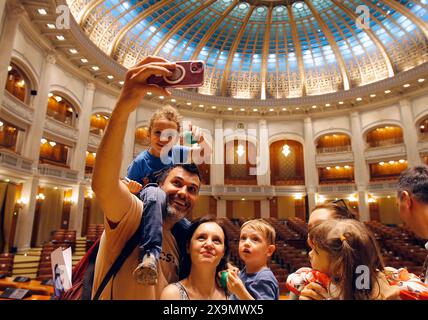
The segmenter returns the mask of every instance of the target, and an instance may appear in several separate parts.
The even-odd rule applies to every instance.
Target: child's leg
[[[141,238],[139,247],[140,251],[140,261],[139,265],[135,271],[135,275],[138,281],[147,284],[154,284],[157,277],[157,262],[160,256],[162,245],[162,218],[164,210],[166,210],[166,194],[160,188],[153,186],[148,186],[141,191],[140,198],[144,202],[143,219],[140,229]]]

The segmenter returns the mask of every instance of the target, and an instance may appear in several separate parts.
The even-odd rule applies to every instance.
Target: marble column
[[[0,35],[0,104],[0,110],[2,107],[2,103],[4,95],[4,89],[6,85],[8,71],[8,67],[10,64],[13,47],[14,42],[16,34],[20,21],[24,15],[25,11],[23,7],[19,5],[15,4],[15,1],[9,1],[6,5],[4,0],[0,2],[0,15],[3,10],[3,22],[4,22],[1,34]]]
[[[93,82],[88,82],[86,86],[82,106],[79,114],[78,121],[78,136],[71,165],[71,169],[79,171],[79,180],[83,180],[85,176],[86,153],[88,146],[91,113],[92,109],[95,90],[95,86]]]
[[[79,237],[81,236],[82,227],[83,219],[84,205],[85,199],[84,197],[86,188],[89,187],[84,183],[80,183],[76,186],[73,186],[72,191],[72,201],[70,213],[69,226],[69,230],[76,230],[76,236]]]
[[[227,217],[226,216],[227,211],[226,206],[226,200],[217,199],[217,218]]]
[[[40,141],[43,136],[48,100],[48,96],[51,84],[52,74],[54,70],[56,61],[55,55],[49,54],[45,59],[42,73],[40,81],[40,87],[37,95],[34,101],[34,119],[26,137],[23,154],[23,156],[35,161],[35,165],[37,166],[40,152]]]
[[[260,202],[261,218],[270,218],[270,201],[268,200],[261,200]]]
[[[370,221],[370,211],[368,199],[369,199],[367,190],[366,188],[362,189],[360,185],[358,188],[357,186],[358,202],[358,208],[360,220],[361,221],[363,222]]]
[[[269,136],[267,124],[266,120],[262,119],[259,122],[258,150],[257,176],[257,181],[258,185],[270,185],[270,161],[269,146],[268,142]]]
[[[399,101],[400,107],[401,122],[403,126],[403,137],[407,155],[408,167],[412,167],[417,165],[421,165],[422,163],[421,157],[418,150],[418,136],[416,127],[414,122],[414,118],[412,110],[412,106],[410,101],[406,99]]]
[[[30,178],[24,182],[22,191],[21,195],[21,199],[25,199],[27,203],[24,206],[21,210],[18,219],[16,232],[14,246],[18,247],[18,252],[25,252],[30,248],[32,232],[33,228],[35,212],[36,202],[36,197],[38,190],[39,182],[39,178],[36,176]]]
[[[211,185],[215,186],[216,185],[224,185],[224,147],[223,140],[224,142],[223,123],[223,119],[215,119],[214,132],[214,144],[213,153],[214,151],[213,163],[211,164],[211,168],[210,177]],[[219,208],[219,206],[216,207]]]
[[[313,134],[313,130],[312,121],[310,117],[306,117],[304,120],[304,137],[305,141],[304,146],[304,164],[305,182],[308,198],[308,203],[309,213],[313,210],[316,205],[315,196],[318,186],[318,174],[315,160],[316,158],[316,153]]]
[[[357,187],[358,203],[360,219],[362,221],[367,221],[370,219],[370,215],[368,201],[368,195],[367,191],[369,183],[369,175],[368,166],[364,157],[365,143],[362,136],[361,131],[362,133],[361,122],[359,113],[355,111],[350,113],[351,119],[351,125],[352,137],[351,142],[353,151],[354,159],[354,179]]]

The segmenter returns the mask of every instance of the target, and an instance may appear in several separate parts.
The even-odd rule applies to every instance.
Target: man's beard
[[[187,208],[183,210],[184,209],[179,209],[175,207],[174,206],[171,202],[168,202],[166,213],[166,217],[163,218],[166,219],[171,219],[177,221],[178,221],[184,218],[189,215],[192,210],[190,207]]]

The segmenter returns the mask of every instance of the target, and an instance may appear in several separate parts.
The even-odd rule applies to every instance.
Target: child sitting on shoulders
[[[149,149],[142,152],[137,156],[129,166],[126,179],[126,183],[131,193],[138,194],[140,198],[145,200],[147,196],[143,186],[157,187],[156,183],[159,177],[164,170],[179,163],[190,163],[193,156],[192,153],[197,150],[199,151],[199,147],[192,148],[188,146],[176,145],[176,143],[179,139],[182,118],[178,112],[171,106],[165,106],[154,113],[149,124],[149,133],[150,145]],[[147,285],[155,285],[157,281],[157,263],[161,254],[162,242],[162,213],[159,208],[166,208],[165,204],[157,206],[152,210],[147,210],[143,217],[143,222],[140,227],[141,238],[139,246],[140,252],[140,262],[133,272],[134,277],[139,283]],[[191,137],[191,141],[184,141],[186,144],[190,145],[196,142],[200,145],[204,140],[200,128],[189,125],[190,133],[185,136]],[[203,152],[209,151],[208,146],[204,144],[205,149]]]

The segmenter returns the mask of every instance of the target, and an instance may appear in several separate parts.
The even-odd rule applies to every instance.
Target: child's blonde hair
[[[379,289],[377,274],[384,269],[382,258],[378,246],[374,237],[370,230],[362,223],[356,220],[350,219],[331,219],[323,222],[310,229],[308,237],[310,241],[316,249],[327,251],[330,263],[330,275],[333,281],[339,288],[338,296],[333,298],[349,300],[362,300],[376,298],[372,296],[377,290],[373,291],[373,289]],[[356,272],[358,266],[365,266],[369,269],[370,279],[370,287],[367,289],[361,289],[356,287],[358,274],[360,273]]]
[[[178,111],[174,108],[171,106],[167,105],[156,111],[152,117],[151,118],[149,124],[149,133],[151,133],[152,128],[155,121],[158,120],[164,119],[165,120],[173,121],[177,126],[177,131],[180,132],[181,128],[181,124],[182,118]]]
[[[273,245],[275,244],[276,232],[272,225],[266,221],[262,219],[254,219],[252,220],[246,221],[241,227],[241,232],[244,227],[249,227],[257,231],[260,231],[264,236],[266,240],[269,245]]]

